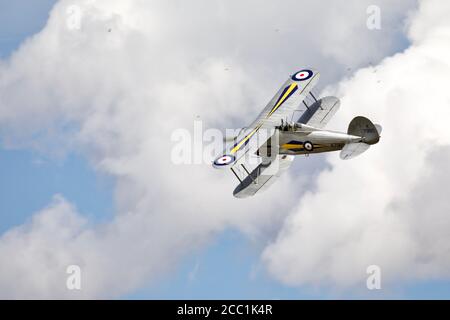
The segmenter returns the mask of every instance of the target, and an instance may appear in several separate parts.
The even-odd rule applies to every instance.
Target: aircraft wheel
[[[311,142],[307,141],[303,143],[303,146],[305,150],[309,152],[313,151],[313,144]]]

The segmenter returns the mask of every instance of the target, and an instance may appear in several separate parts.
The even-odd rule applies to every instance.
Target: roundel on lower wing
[[[292,80],[297,81],[304,81],[309,79],[313,76],[313,72],[310,70],[304,69],[306,70],[303,70],[299,71],[292,76]]]
[[[219,166],[225,166],[229,164],[234,162],[235,158],[234,156],[230,155],[224,155],[218,158],[214,161],[214,165]]]

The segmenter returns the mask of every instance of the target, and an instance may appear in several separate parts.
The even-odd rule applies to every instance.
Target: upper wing
[[[250,127],[256,127],[260,125],[263,128],[271,128],[281,125],[281,120],[285,120],[290,118],[294,111],[296,111],[302,102],[319,80],[320,74],[321,73],[306,69],[298,72],[293,75],[287,80]]]
[[[340,100],[335,97],[328,96],[320,99],[310,106],[308,108],[303,114],[298,121],[298,122],[306,124],[312,127],[318,128],[320,129],[326,126],[328,122],[334,115],[338,110],[340,106]]]
[[[254,153],[273,135],[275,127],[279,126],[282,120],[290,117],[318,81],[320,76],[319,72],[311,71],[313,70],[304,69],[291,76],[263,110],[256,120],[236,139],[236,143],[225,149],[223,155],[218,157],[214,162],[214,166],[217,168],[231,167],[242,162],[240,160],[247,152]]]

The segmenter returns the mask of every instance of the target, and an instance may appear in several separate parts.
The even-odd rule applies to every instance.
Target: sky
[[[366,23],[370,1],[354,1],[353,6],[341,6],[342,1],[291,1],[283,8],[271,0],[256,10],[251,0],[243,6],[235,2],[203,2],[83,1],[39,1],[31,7],[26,1],[0,2],[0,192],[0,256],[0,291],[1,298],[112,298],[116,299],[233,298],[251,299],[412,298],[450,298],[450,288],[447,203],[444,190],[448,180],[449,135],[445,121],[450,97],[443,86],[448,80],[450,26],[446,18],[450,8],[444,1],[377,1],[381,11],[381,30],[368,30]],[[288,76],[305,65],[320,69],[322,76],[319,90],[340,97],[343,105],[329,127],[344,130],[353,116],[363,114],[383,125],[382,141],[356,160],[343,163],[336,154],[297,159],[289,174],[258,198],[243,201],[232,198],[234,178],[212,169],[209,164],[177,165],[171,163],[171,133],[180,127],[192,132],[195,120],[202,120],[204,128],[241,127],[251,122]],[[81,291],[69,291],[65,286],[67,265],[79,264],[83,274]],[[383,290],[366,290],[367,265],[381,265]],[[82,14],[79,27],[73,24],[73,4]]]

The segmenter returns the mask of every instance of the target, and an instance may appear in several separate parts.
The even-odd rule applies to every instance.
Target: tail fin
[[[378,143],[380,137],[381,129],[381,125],[375,125],[368,119],[362,116],[358,116],[353,119],[350,123],[348,129],[348,134],[361,137],[361,141],[357,142],[347,143],[341,151],[340,155],[341,159],[347,160],[355,157],[361,154],[367,150],[372,145]]]
[[[379,129],[368,119],[361,116],[356,117],[350,122],[347,134],[357,136],[363,137],[361,142],[363,142],[370,145],[375,144],[379,141],[380,136],[379,131],[381,132],[381,126],[378,125]]]

